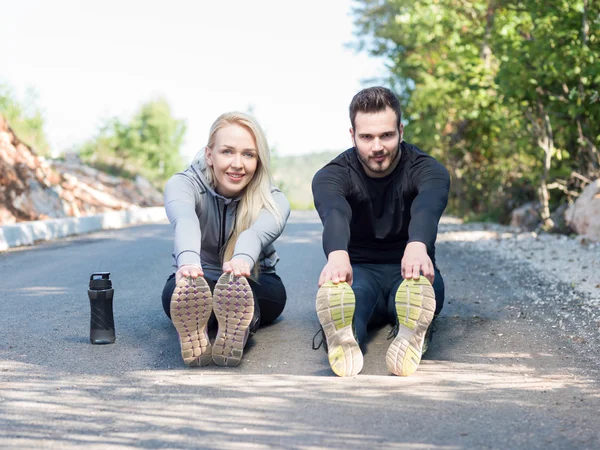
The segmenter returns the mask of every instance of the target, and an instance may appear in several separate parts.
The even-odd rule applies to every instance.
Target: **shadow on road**
[[[531,274],[507,277],[500,265],[505,264],[486,253],[468,252],[454,242],[440,242],[437,260],[447,284],[447,300],[432,344],[417,373],[405,379],[389,375],[384,364],[389,326],[373,331],[361,375],[346,380],[332,375],[325,352],[311,350],[312,337],[319,327],[314,308],[316,281],[325,260],[321,247],[321,225],[313,214],[295,216],[276,245],[281,258],[278,271],[287,287],[288,302],[281,320],[258,331],[239,368],[186,368],[182,362],[175,330],[162,311],[160,292],[170,272],[171,232],[167,225],[146,226],[111,232],[36,249],[0,256],[0,265],[6,275],[0,291],[0,421],[3,430],[0,443],[4,447],[27,449],[37,447],[64,448],[299,448],[598,448],[597,415],[600,405],[596,367],[585,364],[526,307],[523,291],[536,283]],[[86,292],[90,272],[104,269],[113,273],[117,343],[106,346],[89,345],[89,306]],[[35,275],[23,269],[35,267]]]

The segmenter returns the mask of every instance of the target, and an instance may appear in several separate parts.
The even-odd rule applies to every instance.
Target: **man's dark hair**
[[[363,89],[353,97],[349,107],[350,119],[353,130],[355,127],[355,119],[358,112],[369,113],[375,113],[383,111],[388,107],[392,109],[396,113],[397,119],[397,127],[399,127],[401,122],[402,113],[400,104],[396,96],[390,89],[378,86]]]

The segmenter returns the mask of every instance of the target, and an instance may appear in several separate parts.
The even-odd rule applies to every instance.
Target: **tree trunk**
[[[536,136],[538,145],[544,151],[543,170],[538,191],[541,207],[540,214],[542,221],[542,227],[547,230],[555,226],[550,216],[549,201],[548,180],[552,162],[552,156],[554,152],[554,146],[553,131],[550,119],[544,109],[543,105],[539,102],[537,114],[530,112],[527,114],[532,124],[534,132]]]
[[[543,227],[551,228],[555,225],[550,217],[549,204],[549,196],[547,184],[548,184],[549,172],[551,168],[552,159],[552,155],[554,151],[554,147],[553,132],[550,120],[547,114],[542,111],[543,117],[543,122],[541,127],[543,132],[541,138],[537,141],[544,152],[544,168],[540,186],[541,214],[543,222]]]
[[[494,0],[489,0],[486,15],[486,23],[482,46],[480,52],[480,56],[484,63],[485,68],[489,69],[491,65],[491,61],[492,53],[490,45],[491,34],[494,21],[495,9]]]

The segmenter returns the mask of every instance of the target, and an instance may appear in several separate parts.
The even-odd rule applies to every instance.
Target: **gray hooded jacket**
[[[167,215],[174,228],[174,241],[173,264],[174,269],[188,264],[200,267],[206,272],[218,277],[222,271],[222,264],[220,253],[232,230],[240,198],[226,198],[215,192],[204,177],[204,162],[194,162],[189,168],[172,176],[165,187],[164,200]],[[273,244],[282,232],[290,213],[290,205],[284,194],[273,186],[271,192],[283,219],[283,223],[278,224],[276,219],[269,211],[263,210],[253,225],[241,233],[235,245],[234,257],[244,259],[252,267],[258,262],[263,273],[274,272],[274,268],[279,259]]]

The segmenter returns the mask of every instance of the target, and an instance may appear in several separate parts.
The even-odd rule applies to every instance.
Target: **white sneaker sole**
[[[171,298],[170,309],[171,318],[179,336],[182,358],[187,366],[204,366],[212,363],[211,346],[207,332],[207,326],[212,310],[212,296],[209,287],[204,278],[200,277],[196,278],[187,277],[182,279],[177,283]]]
[[[215,363],[220,366],[235,367],[241,362],[249,328],[254,312],[254,299],[252,291],[245,277],[236,277],[231,274],[223,274],[219,279],[215,287],[213,298],[213,309],[218,322],[218,331],[213,345],[212,358]]]

